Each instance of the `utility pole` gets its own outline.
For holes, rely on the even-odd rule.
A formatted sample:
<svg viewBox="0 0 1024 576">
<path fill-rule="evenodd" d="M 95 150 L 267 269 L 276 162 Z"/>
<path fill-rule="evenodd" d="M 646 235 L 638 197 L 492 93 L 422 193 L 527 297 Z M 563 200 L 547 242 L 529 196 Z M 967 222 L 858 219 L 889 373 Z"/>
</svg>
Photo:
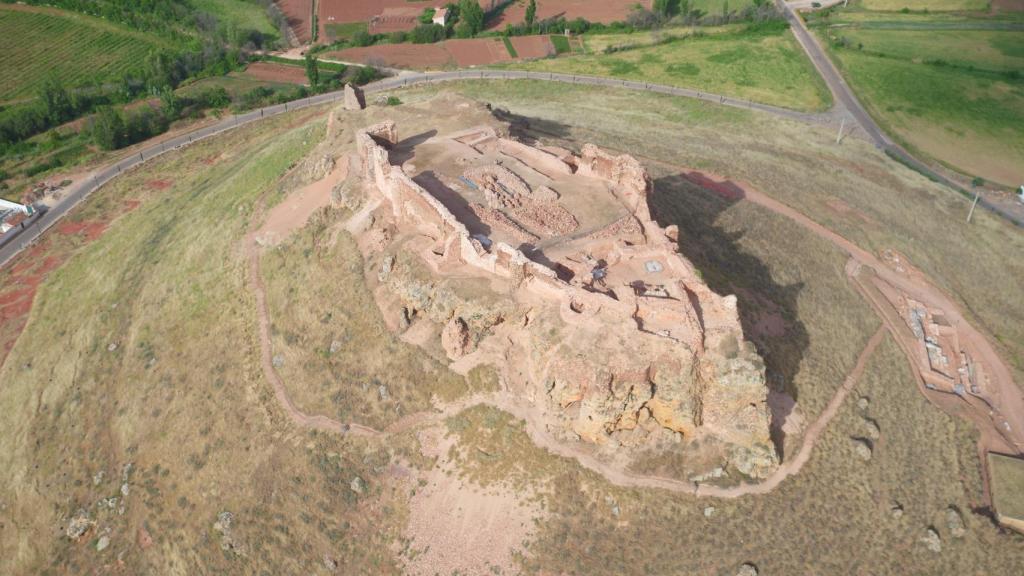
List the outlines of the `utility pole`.
<svg viewBox="0 0 1024 576">
<path fill-rule="evenodd" d="M 840 143 L 842 135 L 845 125 L 845 117 L 841 119 L 841 124 L 838 131 L 836 141 L 836 146 Z"/>
</svg>

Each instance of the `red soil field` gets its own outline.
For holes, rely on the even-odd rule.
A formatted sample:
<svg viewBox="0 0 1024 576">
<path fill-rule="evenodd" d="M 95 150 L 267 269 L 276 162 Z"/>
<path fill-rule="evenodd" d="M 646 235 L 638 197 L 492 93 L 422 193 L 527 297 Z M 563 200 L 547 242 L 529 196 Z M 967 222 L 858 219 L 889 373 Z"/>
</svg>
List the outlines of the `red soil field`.
<svg viewBox="0 0 1024 576">
<path fill-rule="evenodd" d="M 509 38 L 517 54 L 517 59 L 511 56 L 501 38 L 454 39 L 432 44 L 384 44 L 366 47 L 345 49 L 324 54 L 329 59 L 403 69 L 439 69 L 457 66 L 461 67 L 478 66 L 527 59 L 544 58 L 555 54 L 555 48 L 548 35 L 536 35 Z"/>
<path fill-rule="evenodd" d="M 1024 0 L 993 0 L 991 3 L 991 10 L 994 13 L 1009 12 L 1017 12 L 1024 11 Z"/>
<path fill-rule="evenodd" d="M 556 55 L 556 50 L 548 35 L 538 35 L 536 36 L 521 36 L 509 38 L 516 52 L 519 59 L 536 59 Z"/>
<path fill-rule="evenodd" d="M 318 20 L 321 36 L 325 35 L 325 25 L 332 24 L 354 22 L 369 22 L 375 16 L 380 15 L 387 9 L 414 9 L 413 22 L 400 22 L 396 19 L 383 22 L 379 25 L 372 27 L 371 32 L 376 33 L 385 33 L 401 30 L 410 30 L 416 26 L 415 18 L 425 9 L 442 7 L 453 0 L 320 0 L 318 6 Z M 497 0 L 480 0 L 480 4 L 486 12 Z"/>
<path fill-rule="evenodd" d="M 541 20 L 561 16 L 569 20 L 581 17 L 593 22 L 606 23 L 617 21 L 624 21 L 634 6 L 639 3 L 646 8 L 650 8 L 652 0 L 544 0 L 537 2 L 537 20 Z M 516 24 L 524 22 L 527 0 L 517 0 L 515 3 L 505 8 L 501 15 L 488 23 L 488 29 L 502 29 L 508 24 Z"/>
<path fill-rule="evenodd" d="M 387 8 L 377 17 L 371 18 L 368 28 L 369 32 L 373 34 L 384 34 L 399 31 L 410 31 L 418 25 L 418 18 L 424 9 L 414 5 L 410 6 L 393 8 Z"/>
<path fill-rule="evenodd" d="M 301 42 L 309 42 L 312 38 L 312 12 L 313 0 L 276 0 L 277 5 L 286 18 L 289 25 L 295 33 Z"/>
<path fill-rule="evenodd" d="M 480 65 L 511 61 L 512 60 L 502 40 L 497 38 L 473 39 L 450 40 L 443 42 L 445 49 L 449 52 L 460 67 Z"/>
<path fill-rule="evenodd" d="M 350 48 L 325 54 L 325 58 L 373 65 L 400 68 L 431 69 L 441 68 L 452 64 L 452 55 L 442 47 L 442 43 L 417 45 L 409 44 L 392 44 L 366 47 Z"/>
<path fill-rule="evenodd" d="M 308 82 L 304 67 L 267 62 L 256 62 L 249 65 L 246 69 L 244 73 L 248 76 L 257 80 L 269 82 L 301 84 L 306 85 Z"/>
<path fill-rule="evenodd" d="M 358 48 L 350 48 L 325 54 L 325 58 L 388 67 L 414 69 L 436 69 L 454 66 L 465 67 L 513 61 L 500 38 L 479 38 L 477 39 L 455 39 L 433 44 L 387 44 Z"/>
</svg>

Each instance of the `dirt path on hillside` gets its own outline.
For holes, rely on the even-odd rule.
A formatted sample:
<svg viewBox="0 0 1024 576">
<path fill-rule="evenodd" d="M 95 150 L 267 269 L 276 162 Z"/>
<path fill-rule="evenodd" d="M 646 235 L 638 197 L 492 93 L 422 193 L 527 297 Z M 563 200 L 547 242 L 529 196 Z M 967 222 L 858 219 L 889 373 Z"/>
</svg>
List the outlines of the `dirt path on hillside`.
<svg viewBox="0 0 1024 576">
<path fill-rule="evenodd" d="M 985 336 L 967 321 L 957 304 L 917 270 L 897 271 L 874 255 L 794 209 L 770 197 L 743 183 L 730 182 L 742 189 L 745 199 L 786 217 L 847 252 L 859 266 L 847 266 L 847 276 L 872 306 L 909 357 L 913 371 L 923 393 L 938 406 L 949 412 L 945 402 L 937 400 L 938 395 L 951 395 L 926 388 L 918 366 L 914 361 L 900 320 L 895 319 L 887 307 L 869 292 L 865 292 L 867 280 L 862 277 L 866 269 L 883 281 L 931 307 L 942 309 L 948 322 L 962 334 L 965 346 L 969 345 L 989 373 L 991 386 L 984 398 L 967 395 L 961 400 L 969 404 L 980 402 L 985 405 L 984 412 L 993 411 L 993 415 L 972 418 L 989 441 L 994 443 L 990 448 L 1018 452 L 1024 451 L 1024 396 L 1014 383 L 1011 371 Z M 726 179 L 712 174 L 691 172 L 723 183 Z M 978 415 L 978 410 L 972 408 L 971 413 Z"/>
<path fill-rule="evenodd" d="M 274 367 L 269 314 L 265 289 L 260 271 L 261 244 L 256 241 L 258 231 L 245 238 L 245 251 L 249 262 L 250 280 L 249 285 L 255 296 L 259 326 L 261 365 L 265 376 L 272 386 L 277 401 L 296 425 L 305 428 L 384 439 L 423 426 L 437 424 L 466 409 L 481 405 L 490 406 L 508 413 L 525 422 L 525 430 L 535 445 L 556 455 L 576 460 L 579 464 L 599 474 L 612 484 L 629 487 L 657 488 L 699 496 L 729 498 L 770 492 L 788 477 L 799 472 L 809 459 L 815 445 L 862 374 L 868 360 L 886 333 L 882 326 L 862 350 L 854 367 L 824 410 L 806 432 L 800 450 L 794 458 L 786 461 L 764 482 L 724 488 L 660 476 L 634 473 L 604 462 L 585 446 L 561 441 L 548 431 L 537 407 L 506 391 L 471 396 L 457 401 L 438 405 L 436 409 L 407 415 L 384 430 L 378 430 L 353 422 L 341 422 L 322 415 L 310 415 L 298 408 L 288 395 L 284 382 Z M 353 218 L 361 219 L 362 211 Z"/>
<path fill-rule="evenodd" d="M 245 238 L 244 250 L 249 261 L 250 285 L 256 300 L 259 327 L 261 366 L 278 402 L 295 424 L 304 428 L 383 439 L 424 426 L 440 424 L 445 419 L 471 407 L 485 405 L 502 410 L 525 422 L 525 430 L 535 445 L 558 456 L 574 459 L 582 466 L 602 475 L 607 481 L 620 486 L 664 489 L 699 496 L 730 498 L 769 492 L 808 463 L 815 445 L 861 377 L 872 354 L 887 334 L 891 334 L 908 358 L 920 391 L 930 402 L 947 413 L 972 421 L 981 431 L 978 450 L 983 456 L 988 450 L 1017 452 L 1024 443 L 1016 430 L 1024 430 L 1024 400 L 1016 389 L 1008 369 L 989 342 L 964 319 L 957 306 L 912 266 L 896 268 L 801 213 L 743 183 L 737 183 L 710 173 L 683 170 L 683 175 L 695 184 L 728 195 L 735 200 L 746 199 L 785 217 L 832 243 L 851 256 L 845 271 L 850 282 L 872 307 L 882 322 L 859 355 L 854 366 L 821 413 L 809 427 L 795 456 L 784 461 L 772 475 L 760 483 L 745 483 L 731 487 L 720 487 L 672 478 L 634 473 L 601 460 L 589 446 L 562 441 L 550 432 L 537 406 L 505 390 L 437 405 L 435 409 L 407 415 L 381 431 L 355 422 L 341 422 L 325 416 L 307 414 L 295 405 L 274 365 L 267 297 L 260 270 L 261 247 L 278 243 L 303 226 L 318 208 L 329 204 L 329 189 L 347 175 L 348 162 L 343 158 L 326 177 L 293 193 L 270 212 L 261 227 Z M 919 365 L 914 361 L 914 338 L 903 320 L 879 290 L 880 280 L 921 301 L 941 309 L 970 343 L 971 350 L 991 373 L 992 391 L 986 390 L 987 398 L 973 395 L 959 396 L 926 387 Z M 350 217 L 344 227 L 353 233 L 362 227 L 375 205 L 368 205 Z M 985 499 L 989 501 L 988 475 L 983 465 Z"/>
</svg>

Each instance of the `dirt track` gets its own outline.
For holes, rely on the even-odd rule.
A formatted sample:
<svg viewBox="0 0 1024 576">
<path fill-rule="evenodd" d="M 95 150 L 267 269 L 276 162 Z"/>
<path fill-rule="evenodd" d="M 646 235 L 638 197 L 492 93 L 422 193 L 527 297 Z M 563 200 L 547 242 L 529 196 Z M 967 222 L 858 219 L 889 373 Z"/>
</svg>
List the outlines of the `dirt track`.
<svg viewBox="0 0 1024 576">
<path fill-rule="evenodd" d="M 435 424 L 468 408 L 479 405 L 492 406 L 525 421 L 525 430 L 536 445 L 558 456 L 574 459 L 581 465 L 601 475 L 611 483 L 622 486 L 665 489 L 700 496 L 730 498 L 770 492 L 789 476 L 799 472 L 809 459 L 816 443 L 862 374 L 868 360 L 886 333 L 884 326 L 879 329 L 861 352 L 855 365 L 827 406 L 805 433 L 802 445 L 796 456 L 786 461 L 767 479 L 760 483 L 724 488 L 671 478 L 633 473 L 602 461 L 582 445 L 563 442 L 552 436 L 540 419 L 537 408 L 505 391 L 471 397 L 438 406 L 436 410 L 407 415 L 384 430 L 378 430 L 353 422 L 342 422 L 320 415 L 310 415 L 299 409 L 288 396 L 284 383 L 273 366 L 273 354 L 270 336 L 270 317 L 260 270 L 260 245 L 256 240 L 258 231 L 246 237 L 245 250 L 250 262 L 250 287 L 255 295 L 259 327 L 261 364 L 265 375 L 273 387 L 276 399 L 292 421 L 300 427 L 340 433 L 351 433 L 374 438 L 383 438 L 429 424 Z M 292 222 L 292 226 L 301 226 L 302 222 Z"/>
</svg>

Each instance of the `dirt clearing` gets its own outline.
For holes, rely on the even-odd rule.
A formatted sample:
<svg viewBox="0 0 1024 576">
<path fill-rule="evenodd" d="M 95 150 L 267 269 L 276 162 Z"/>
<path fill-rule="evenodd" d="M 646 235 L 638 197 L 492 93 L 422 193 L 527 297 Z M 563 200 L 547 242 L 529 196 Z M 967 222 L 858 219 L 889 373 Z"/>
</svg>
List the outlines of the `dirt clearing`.
<svg viewBox="0 0 1024 576">
<path fill-rule="evenodd" d="M 503 43 L 500 39 L 466 39 L 462 40 L 451 40 L 444 42 L 444 47 L 460 67 L 474 66 L 511 61 L 512 59 Z"/>
<path fill-rule="evenodd" d="M 325 57 L 346 61 L 397 68 L 431 69 L 442 68 L 453 64 L 452 55 L 443 47 L 443 43 L 422 45 L 404 44 L 397 44 L 352 48 L 327 53 Z"/>
<path fill-rule="evenodd" d="M 549 36 L 518 36 L 510 39 L 519 59 L 529 59 L 544 58 L 556 55 L 557 52 Z"/>
<path fill-rule="evenodd" d="M 454 573 L 470 575 L 509 574 L 516 570 L 515 555 L 524 553 L 523 545 L 534 533 L 535 520 L 540 514 L 538 503 L 526 501 L 510 489 L 499 487 L 484 488 L 455 476 L 454 464 L 446 458 L 455 438 L 445 436 L 440 426 L 420 432 L 419 437 L 424 455 L 438 458 L 438 464 L 425 476 L 426 485 L 418 489 L 410 504 L 410 516 L 405 535 L 412 543 L 407 553 L 406 573 L 417 576 Z"/>
</svg>

